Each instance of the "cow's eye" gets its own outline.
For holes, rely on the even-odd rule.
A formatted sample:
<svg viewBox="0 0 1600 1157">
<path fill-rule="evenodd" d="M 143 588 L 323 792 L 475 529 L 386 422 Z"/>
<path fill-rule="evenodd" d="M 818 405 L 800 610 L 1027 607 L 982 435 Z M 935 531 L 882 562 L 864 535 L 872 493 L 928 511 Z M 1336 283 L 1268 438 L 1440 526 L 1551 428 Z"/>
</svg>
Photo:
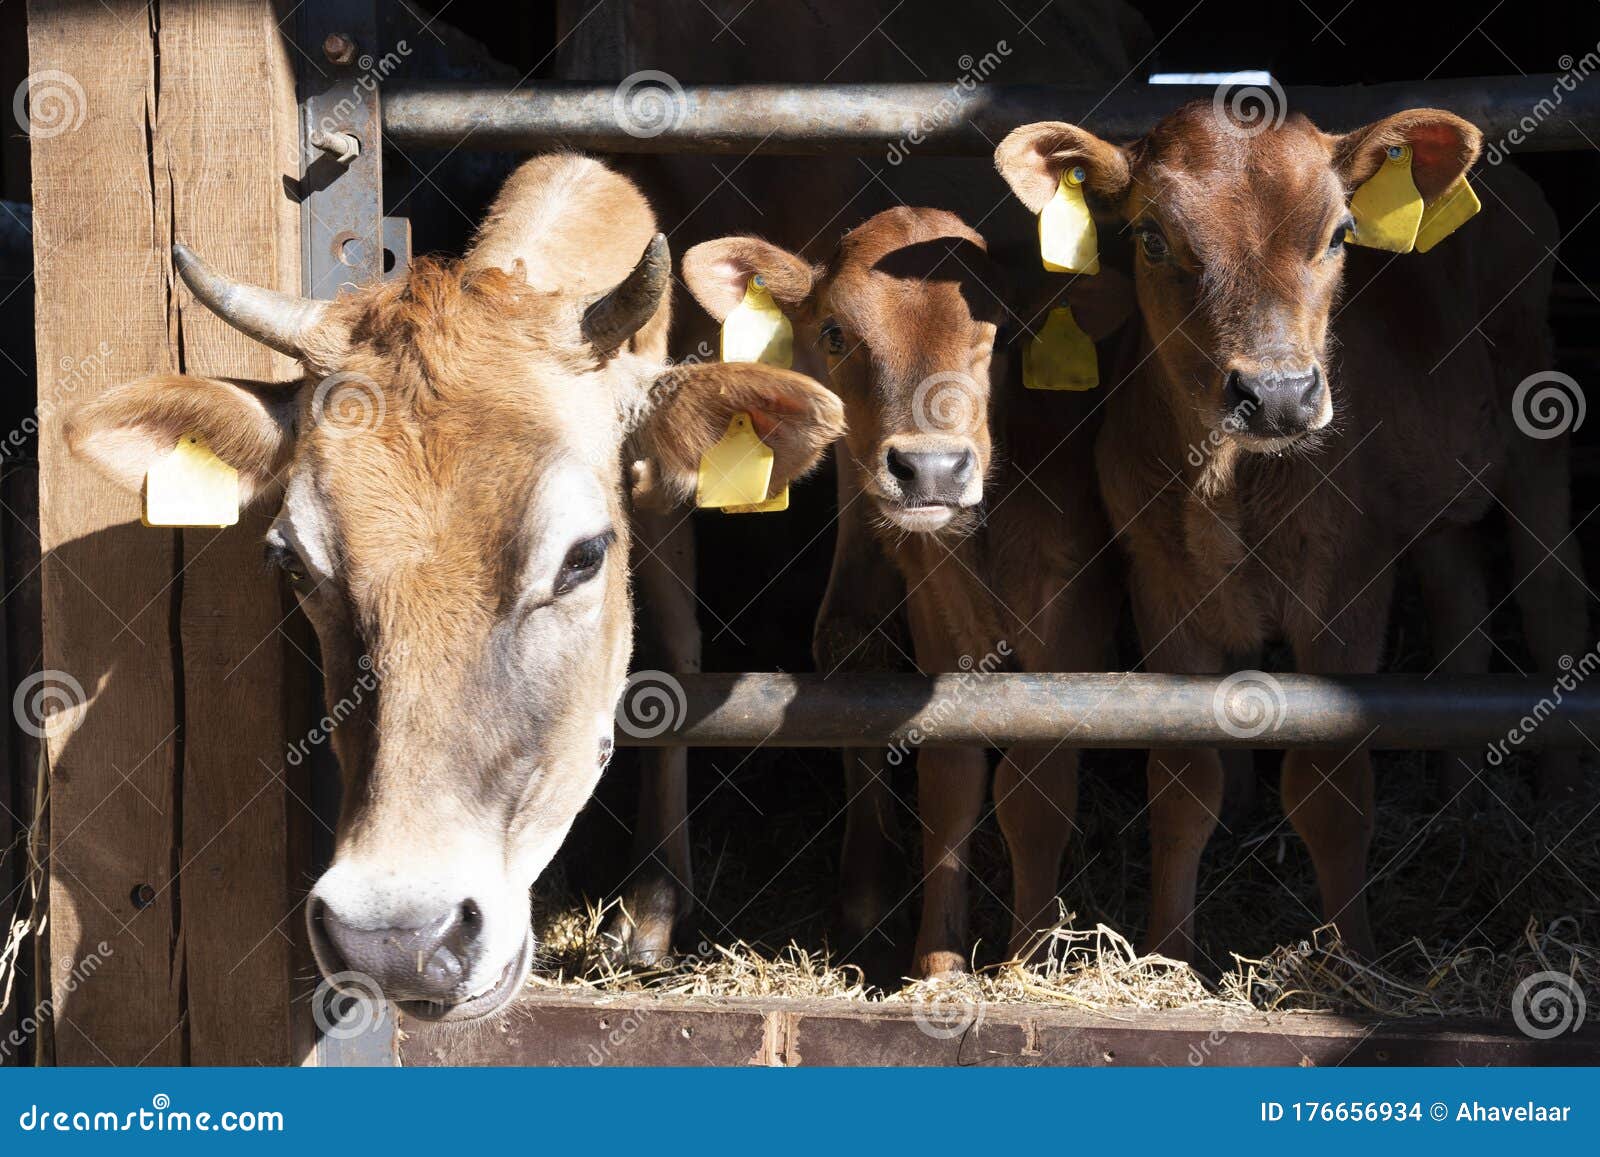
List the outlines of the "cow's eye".
<svg viewBox="0 0 1600 1157">
<path fill-rule="evenodd" d="M 1347 216 L 1337 224 L 1329 241 L 1328 250 L 1330 254 L 1335 254 L 1344 248 L 1349 235 L 1355 228 L 1355 222 L 1353 217 Z"/>
<path fill-rule="evenodd" d="M 269 565 L 275 566 L 284 572 L 298 593 L 308 581 L 305 566 L 298 554 L 286 540 L 270 536 L 265 543 L 265 556 Z"/>
<path fill-rule="evenodd" d="M 1170 248 L 1166 239 L 1153 225 L 1135 225 L 1134 231 L 1142 252 L 1146 259 L 1154 263 L 1164 262 L 1170 255 Z"/>
<path fill-rule="evenodd" d="M 592 578 L 598 573 L 602 566 L 609 548 L 615 540 L 615 532 L 608 531 L 602 534 L 577 542 L 567 552 L 554 586 L 553 594 L 557 596 L 563 595 Z"/>
<path fill-rule="evenodd" d="M 830 356 L 842 356 L 845 351 L 845 338 L 842 328 L 835 319 L 829 318 L 823 322 L 820 328 L 819 343 Z"/>
</svg>

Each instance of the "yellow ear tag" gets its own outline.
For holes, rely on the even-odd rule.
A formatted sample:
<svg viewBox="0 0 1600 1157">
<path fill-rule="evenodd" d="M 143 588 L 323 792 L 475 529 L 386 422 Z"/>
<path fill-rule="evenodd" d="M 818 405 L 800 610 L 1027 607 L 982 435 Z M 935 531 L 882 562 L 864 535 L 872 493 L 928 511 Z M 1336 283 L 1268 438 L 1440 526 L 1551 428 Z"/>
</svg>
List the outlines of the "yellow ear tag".
<svg viewBox="0 0 1600 1157">
<path fill-rule="evenodd" d="M 1425 210 L 1418 231 L 1415 247 L 1418 252 L 1426 253 L 1481 210 L 1481 202 L 1464 176 L 1459 179 Z"/>
<path fill-rule="evenodd" d="M 699 466 L 696 505 L 701 508 L 722 508 L 766 504 L 774 457 L 773 452 L 754 431 L 749 414 L 740 411 L 732 417 L 724 437 L 703 453 Z"/>
<path fill-rule="evenodd" d="M 220 528 L 234 525 L 239 519 L 238 471 L 217 457 L 198 434 L 189 433 L 179 439 L 174 449 L 149 467 L 144 488 L 143 524 L 148 527 L 189 527 Z"/>
<path fill-rule="evenodd" d="M 782 491 L 772 498 L 760 503 L 726 507 L 722 509 L 725 514 L 740 514 L 778 512 L 787 510 L 789 505 L 789 489 L 786 484 Z"/>
<path fill-rule="evenodd" d="M 1354 193 L 1350 206 L 1356 225 L 1355 230 L 1347 235 L 1347 240 L 1358 245 L 1401 253 L 1412 252 L 1425 205 L 1411 175 L 1412 149 L 1408 146 L 1390 146 L 1386 159 L 1377 172 Z"/>
<path fill-rule="evenodd" d="M 1051 310 L 1044 326 L 1027 344 L 1023 358 L 1023 383 L 1027 389 L 1083 391 L 1094 389 L 1099 385 L 1097 357 L 1093 340 L 1078 326 L 1068 306 L 1060 306 Z"/>
<path fill-rule="evenodd" d="M 721 334 L 721 354 L 723 362 L 757 362 L 790 369 L 793 361 L 793 337 L 791 324 L 771 296 L 762 277 L 758 275 L 748 281 L 743 300 L 725 317 Z"/>
<path fill-rule="evenodd" d="M 1099 272 L 1096 228 L 1082 190 L 1086 174 L 1082 166 L 1075 166 L 1062 174 L 1055 194 L 1039 215 L 1040 248 L 1043 265 L 1047 271 L 1095 274 Z"/>
</svg>

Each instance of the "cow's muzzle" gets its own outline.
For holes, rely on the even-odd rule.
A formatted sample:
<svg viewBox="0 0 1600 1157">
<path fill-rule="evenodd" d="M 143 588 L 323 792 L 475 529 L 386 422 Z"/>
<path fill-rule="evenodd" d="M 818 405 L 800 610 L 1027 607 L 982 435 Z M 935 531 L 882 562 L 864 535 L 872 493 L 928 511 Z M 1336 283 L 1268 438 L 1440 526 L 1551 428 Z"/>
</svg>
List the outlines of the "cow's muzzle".
<svg viewBox="0 0 1600 1157">
<path fill-rule="evenodd" d="M 362 976 L 407 1013 L 428 1020 L 465 1020 L 487 1015 L 502 1007 L 520 988 L 532 965 L 532 935 L 526 935 L 517 953 L 489 983 L 474 989 L 471 979 L 493 963 L 484 960 L 484 915 L 476 903 L 467 899 L 426 922 L 410 927 L 364 927 L 341 917 L 331 905 L 313 895 L 307 913 L 313 948 L 320 968 L 336 987 L 341 977 Z"/>
<path fill-rule="evenodd" d="M 1273 369 L 1261 372 L 1247 372 L 1235 369 L 1227 373 L 1224 384 L 1224 403 L 1229 415 L 1228 422 L 1235 432 L 1256 438 L 1273 439 L 1293 438 L 1324 426 L 1332 414 L 1326 381 L 1319 366 L 1313 362 L 1309 368 L 1292 370 Z"/>
</svg>

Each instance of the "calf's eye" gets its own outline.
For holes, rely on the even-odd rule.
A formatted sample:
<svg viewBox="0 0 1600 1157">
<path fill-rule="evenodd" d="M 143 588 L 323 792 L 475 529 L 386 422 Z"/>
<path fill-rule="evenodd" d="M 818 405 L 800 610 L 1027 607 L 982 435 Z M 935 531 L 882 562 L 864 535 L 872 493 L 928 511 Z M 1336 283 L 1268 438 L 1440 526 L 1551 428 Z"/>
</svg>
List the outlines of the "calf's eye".
<svg viewBox="0 0 1600 1157">
<path fill-rule="evenodd" d="M 842 356 L 845 351 L 845 340 L 842 328 L 834 319 L 830 318 L 823 322 L 820 328 L 820 343 L 828 354 L 835 356 Z"/>
<path fill-rule="evenodd" d="M 1170 255 L 1170 248 L 1167 241 L 1159 232 L 1152 228 L 1136 229 L 1137 238 L 1142 252 L 1146 259 L 1154 263 L 1164 262 Z"/>
<path fill-rule="evenodd" d="M 1329 253 L 1336 253 L 1343 249 L 1351 232 L 1355 229 L 1355 220 L 1351 217 L 1347 217 L 1336 226 L 1329 242 L 1328 249 Z"/>
<path fill-rule="evenodd" d="M 555 583 L 553 593 L 557 596 L 563 595 L 592 578 L 599 572 L 609 549 L 615 539 L 615 532 L 609 531 L 602 534 L 577 542 L 568 550 Z"/>
</svg>

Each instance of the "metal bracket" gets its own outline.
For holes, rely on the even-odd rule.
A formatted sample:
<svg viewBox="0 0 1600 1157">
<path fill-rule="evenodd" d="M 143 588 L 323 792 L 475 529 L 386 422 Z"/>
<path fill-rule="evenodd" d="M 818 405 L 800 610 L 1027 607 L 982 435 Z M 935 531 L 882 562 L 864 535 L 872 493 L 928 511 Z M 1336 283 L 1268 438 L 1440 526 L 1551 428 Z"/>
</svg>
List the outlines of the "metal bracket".
<svg viewBox="0 0 1600 1157">
<path fill-rule="evenodd" d="M 329 0 L 301 7 L 299 18 L 302 52 L 300 69 L 302 174 L 301 189 L 304 291 L 311 297 L 334 298 L 342 287 L 372 283 L 383 275 L 382 164 L 379 63 L 382 58 L 375 4 L 370 0 Z"/>
<path fill-rule="evenodd" d="M 409 264 L 409 221 L 383 217 L 382 150 L 378 64 L 382 59 L 375 0 L 320 0 L 299 9 L 301 133 L 302 291 L 313 298 L 332 299 L 344 288 L 369 284 Z M 316 1023 L 316 1063 L 323 1067 L 397 1065 L 397 1036 L 390 1007 L 383 1004 L 353 1004 L 321 984 L 311 1002 Z M 313 849 L 319 870 L 331 860 L 340 804 L 339 770 L 331 751 L 325 744 L 313 754 L 313 807 L 320 819 Z M 321 687 L 316 687 L 316 712 L 321 710 Z M 385 260 L 385 248 L 395 250 L 393 260 Z"/>
</svg>

